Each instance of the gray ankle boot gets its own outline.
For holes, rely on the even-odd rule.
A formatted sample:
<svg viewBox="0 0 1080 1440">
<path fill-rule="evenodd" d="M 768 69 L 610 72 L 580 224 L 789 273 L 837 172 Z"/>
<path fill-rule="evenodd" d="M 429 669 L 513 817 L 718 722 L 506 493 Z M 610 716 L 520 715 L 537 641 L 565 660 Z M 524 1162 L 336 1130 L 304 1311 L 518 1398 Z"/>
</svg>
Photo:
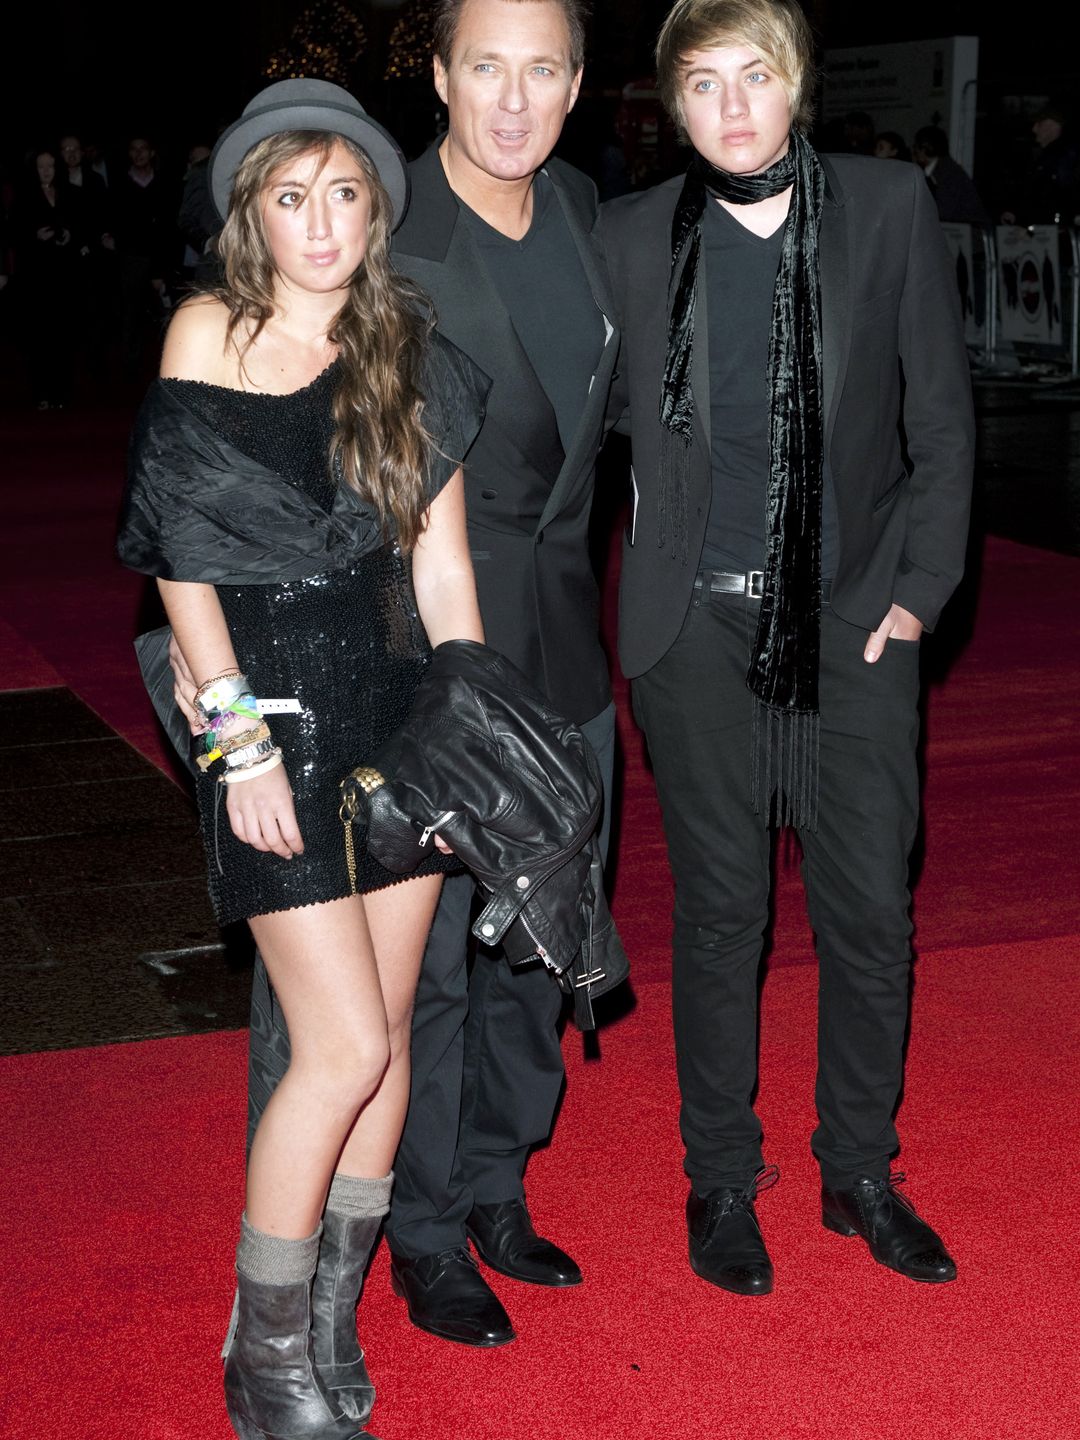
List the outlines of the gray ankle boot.
<svg viewBox="0 0 1080 1440">
<path fill-rule="evenodd" d="M 234 1431 L 241 1440 L 346 1440 L 365 1440 L 364 1432 L 329 1395 L 316 1370 L 311 1327 L 311 1277 L 276 1284 L 253 1278 L 237 1267 L 238 1297 L 237 1322 L 226 1359 L 224 1379 L 227 1408 Z M 276 1249 L 308 1246 L 310 1242 L 272 1240 Z M 253 1234 L 261 1241 L 271 1241 L 246 1227 L 240 1254 Z"/>
<path fill-rule="evenodd" d="M 351 1418 L 363 1424 L 369 1416 L 376 1398 L 357 1335 L 357 1306 L 362 1290 L 365 1270 L 378 1236 L 382 1216 L 355 1217 L 328 1209 L 324 1212 L 322 1236 L 312 1295 L 314 1355 L 319 1374 L 333 1401 Z"/>
</svg>

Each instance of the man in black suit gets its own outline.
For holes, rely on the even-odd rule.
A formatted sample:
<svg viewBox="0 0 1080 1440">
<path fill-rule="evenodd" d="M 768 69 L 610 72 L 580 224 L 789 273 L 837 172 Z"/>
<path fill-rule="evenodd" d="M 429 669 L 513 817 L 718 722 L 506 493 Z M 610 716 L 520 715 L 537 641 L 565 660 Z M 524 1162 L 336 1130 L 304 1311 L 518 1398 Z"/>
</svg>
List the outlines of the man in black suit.
<svg viewBox="0 0 1080 1440">
<path fill-rule="evenodd" d="M 411 207 L 394 240 L 394 262 L 433 298 L 440 330 L 493 379 L 484 425 L 465 465 L 470 545 L 487 642 L 513 660 L 565 715 L 579 723 L 598 754 L 609 798 L 614 749 L 614 714 L 607 666 L 598 639 L 598 593 L 587 550 L 595 467 L 618 344 L 603 267 L 590 235 L 596 216 L 596 189 L 586 177 L 550 155 L 580 86 L 584 45 L 583 6 L 573 0 L 443 0 L 436 17 L 434 79 L 449 116 L 449 133 L 411 166 Z M 513 969 L 499 956 L 481 952 L 466 969 L 471 881 L 447 880 L 422 970 L 413 1026 L 413 1089 L 387 1225 L 395 1286 L 406 1298 L 413 1323 L 441 1337 L 475 1345 L 497 1345 L 514 1338 L 510 1319 L 469 1256 L 467 1234 L 487 1265 L 518 1280 L 553 1286 L 575 1285 L 582 1275 L 569 1255 L 535 1235 L 524 1198 L 523 1174 L 529 1150 L 548 1139 L 565 1074 L 557 1030 L 562 993 L 542 965 Z"/>
<path fill-rule="evenodd" d="M 900 1093 L 910 974 L 908 862 L 918 818 L 917 742 L 920 634 L 933 626 L 962 572 L 971 479 L 974 422 L 955 280 L 930 194 L 918 169 L 853 156 L 819 157 L 804 138 L 812 88 L 812 39 L 801 9 L 787 0 L 679 0 L 661 30 L 657 55 L 661 94 L 695 150 L 687 176 L 603 207 L 602 230 L 624 342 L 616 409 L 627 407 L 633 447 L 634 508 L 623 553 L 619 649 L 654 765 L 675 884 L 673 994 L 691 1265 L 702 1278 L 738 1294 L 767 1294 L 774 1275 L 752 1202 L 777 1173 L 763 1168 L 762 1131 L 754 1111 L 759 967 L 768 914 L 770 826 L 791 822 L 798 830 L 820 967 L 816 1155 L 822 1171 L 822 1220 L 831 1231 L 863 1237 L 877 1261 L 915 1280 L 950 1281 L 956 1268 L 939 1239 L 896 1188 L 894 1114 Z"/>
</svg>

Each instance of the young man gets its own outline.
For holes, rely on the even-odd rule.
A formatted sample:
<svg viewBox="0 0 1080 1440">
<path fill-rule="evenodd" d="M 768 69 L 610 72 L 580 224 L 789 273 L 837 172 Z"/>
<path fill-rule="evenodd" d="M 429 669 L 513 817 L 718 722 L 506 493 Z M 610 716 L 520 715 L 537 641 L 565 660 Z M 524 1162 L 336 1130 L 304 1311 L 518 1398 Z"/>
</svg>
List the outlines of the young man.
<svg viewBox="0 0 1080 1440">
<path fill-rule="evenodd" d="M 752 1203 L 776 1171 L 763 1169 L 762 1130 L 754 1112 L 759 968 L 768 909 L 770 825 L 796 826 L 820 965 L 818 1127 L 811 1142 L 822 1171 L 825 1226 L 866 1240 L 875 1259 L 915 1280 L 950 1281 L 956 1269 L 937 1236 L 916 1214 L 890 1175 L 910 980 L 908 861 L 918 818 L 917 744 L 920 634 L 933 626 L 962 572 L 974 442 L 969 377 L 953 275 L 930 194 L 919 170 L 855 156 L 820 158 L 805 140 L 812 86 L 812 38 L 800 8 L 787 0 L 679 0 L 662 27 L 657 54 L 660 91 L 694 150 L 687 176 L 605 206 L 601 222 L 624 340 L 618 406 L 628 406 L 633 447 L 634 511 L 623 558 L 619 649 L 654 765 L 675 884 L 673 1002 L 688 1198 L 690 1264 L 701 1277 L 738 1294 L 767 1294 L 774 1276 Z"/>
</svg>

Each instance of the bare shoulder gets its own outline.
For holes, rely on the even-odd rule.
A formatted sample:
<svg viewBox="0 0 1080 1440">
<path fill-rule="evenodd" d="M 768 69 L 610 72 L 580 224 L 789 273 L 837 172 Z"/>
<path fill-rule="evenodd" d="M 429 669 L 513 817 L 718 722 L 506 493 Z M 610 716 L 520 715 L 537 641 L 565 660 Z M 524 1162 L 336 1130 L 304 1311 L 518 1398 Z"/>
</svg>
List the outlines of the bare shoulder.
<svg viewBox="0 0 1080 1440">
<path fill-rule="evenodd" d="M 215 296 L 206 295 L 190 298 L 178 308 L 169 325 L 163 349 L 160 371 L 162 378 L 197 380 L 226 385 L 235 383 L 237 361 L 228 336 L 229 311 L 227 306 Z"/>
</svg>

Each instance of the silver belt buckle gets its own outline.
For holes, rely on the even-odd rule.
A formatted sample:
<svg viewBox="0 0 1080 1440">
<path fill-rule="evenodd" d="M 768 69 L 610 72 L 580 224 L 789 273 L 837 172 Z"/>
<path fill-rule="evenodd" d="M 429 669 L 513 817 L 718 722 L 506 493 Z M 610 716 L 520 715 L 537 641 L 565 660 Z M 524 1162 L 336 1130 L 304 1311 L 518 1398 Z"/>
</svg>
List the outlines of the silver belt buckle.
<svg viewBox="0 0 1080 1440">
<path fill-rule="evenodd" d="M 745 595 L 749 598 L 763 598 L 764 570 L 754 570 L 746 573 L 745 586 Z"/>
</svg>

